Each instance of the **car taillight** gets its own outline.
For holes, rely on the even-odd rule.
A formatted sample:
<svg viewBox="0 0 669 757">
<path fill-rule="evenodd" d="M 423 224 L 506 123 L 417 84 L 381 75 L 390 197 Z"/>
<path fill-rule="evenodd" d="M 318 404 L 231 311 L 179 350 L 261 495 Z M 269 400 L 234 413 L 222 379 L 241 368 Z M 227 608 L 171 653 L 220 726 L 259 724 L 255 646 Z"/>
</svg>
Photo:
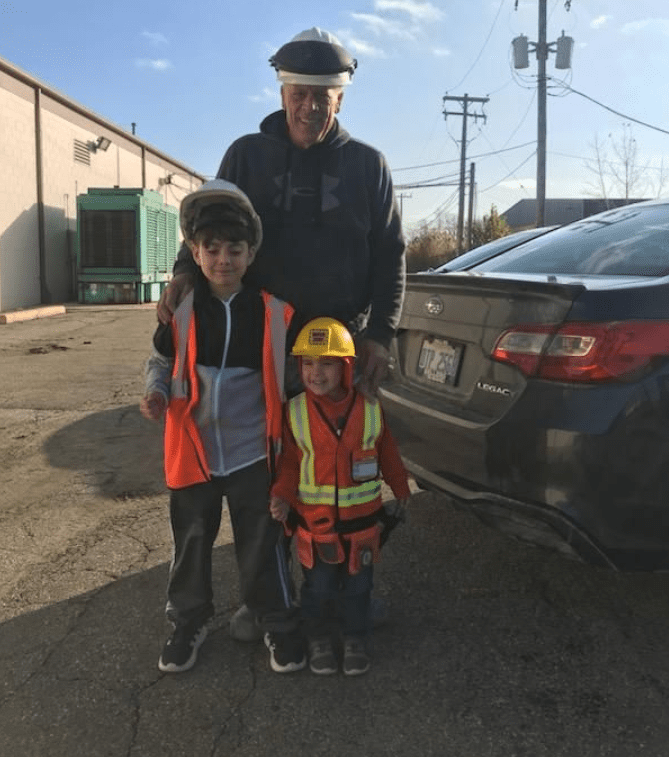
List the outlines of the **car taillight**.
<svg viewBox="0 0 669 757">
<path fill-rule="evenodd" d="M 495 360 L 517 366 L 526 376 L 552 380 L 586 382 L 618 378 L 643 368 L 654 358 L 660 356 L 669 356 L 669 322 L 647 321 L 602 323 L 582 323 L 576 322 L 561 326 L 551 325 L 520 325 L 503 333 L 495 345 L 491 357 Z"/>
</svg>

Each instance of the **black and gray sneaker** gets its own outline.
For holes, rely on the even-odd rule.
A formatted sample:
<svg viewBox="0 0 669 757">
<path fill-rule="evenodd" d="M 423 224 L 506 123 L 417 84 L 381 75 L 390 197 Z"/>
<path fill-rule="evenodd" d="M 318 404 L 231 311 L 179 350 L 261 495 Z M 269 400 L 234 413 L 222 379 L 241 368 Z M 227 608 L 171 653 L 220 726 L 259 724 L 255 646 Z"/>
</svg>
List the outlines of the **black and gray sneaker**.
<svg viewBox="0 0 669 757">
<path fill-rule="evenodd" d="M 306 667 L 307 661 L 301 636 L 296 632 L 273 632 L 264 634 L 264 642 L 270 653 L 270 665 L 273 671 L 279 673 L 286 673 L 299 671 Z"/>
<path fill-rule="evenodd" d="M 333 647 L 332 640 L 328 637 L 313 639 L 309 641 L 309 664 L 311 672 L 320 675 L 328 675 L 335 674 L 338 669 L 337 661 Z"/>
<path fill-rule="evenodd" d="M 196 662 L 198 650 L 207 636 L 207 623 L 197 622 L 199 623 L 188 623 L 176 627 L 164 647 L 158 663 L 159 669 L 164 672 L 177 673 L 186 671 L 192 668 Z"/>
<path fill-rule="evenodd" d="M 368 671 L 370 667 L 370 659 L 365 640 L 359 637 L 350 636 L 344 638 L 343 665 L 343 671 L 345 675 L 350 676 L 362 675 Z"/>
</svg>

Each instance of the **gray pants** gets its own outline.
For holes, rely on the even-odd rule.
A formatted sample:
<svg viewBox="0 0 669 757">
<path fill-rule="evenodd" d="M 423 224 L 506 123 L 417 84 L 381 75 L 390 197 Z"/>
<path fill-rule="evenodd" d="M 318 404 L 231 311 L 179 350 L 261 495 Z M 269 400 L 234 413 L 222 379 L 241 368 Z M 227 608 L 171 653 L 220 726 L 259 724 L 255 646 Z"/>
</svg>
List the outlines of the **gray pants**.
<svg viewBox="0 0 669 757">
<path fill-rule="evenodd" d="M 174 543 L 174 555 L 168 579 L 166 616 L 175 626 L 191 622 L 204 622 L 214 615 L 212 579 L 212 549 L 220 527 L 223 495 L 227 497 L 234 538 L 234 545 L 239 574 L 241 601 L 255 613 L 265 631 L 290 631 L 297 627 L 296 611 L 291 594 L 291 582 L 282 525 L 271 518 L 268 507 L 269 477 L 266 462 L 261 461 L 223 477 L 214 477 L 211 481 L 183 489 L 170 491 L 170 514 Z"/>
</svg>

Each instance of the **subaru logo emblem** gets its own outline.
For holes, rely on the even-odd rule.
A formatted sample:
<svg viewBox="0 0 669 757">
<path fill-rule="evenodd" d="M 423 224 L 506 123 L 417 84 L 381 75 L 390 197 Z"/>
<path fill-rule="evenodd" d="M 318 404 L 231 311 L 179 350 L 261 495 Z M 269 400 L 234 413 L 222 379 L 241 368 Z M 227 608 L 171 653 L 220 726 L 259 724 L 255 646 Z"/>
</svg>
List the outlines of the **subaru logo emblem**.
<svg viewBox="0 0 669 757">
<path fill-rule="evenodd" d="M 442 300 L 436 296 L 432 296 L 425 302 L 424 307 L 427 312 L 432 315 L 436 315 L 440 314 L 443 310 L 444 306 Z"/>
</svg>

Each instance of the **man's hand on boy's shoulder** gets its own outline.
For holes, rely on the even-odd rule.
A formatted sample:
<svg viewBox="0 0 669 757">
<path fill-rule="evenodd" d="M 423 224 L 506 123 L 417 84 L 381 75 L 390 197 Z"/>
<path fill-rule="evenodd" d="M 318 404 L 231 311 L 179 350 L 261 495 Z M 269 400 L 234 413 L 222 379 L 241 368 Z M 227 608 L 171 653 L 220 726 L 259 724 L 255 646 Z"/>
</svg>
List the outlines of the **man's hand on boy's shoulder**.
<svg viewBox="0 0 669 757">
<path fill-rule="evenodd" d="M 157 317 L 160 322 L 165 325 L 169 324 L 175 311 L 179 304 L 193 287 L 193 276 L 189 273 L 180 273 L 174 275 L 172 279 L 163 291 L 157 306 Z"/>
</svg>

